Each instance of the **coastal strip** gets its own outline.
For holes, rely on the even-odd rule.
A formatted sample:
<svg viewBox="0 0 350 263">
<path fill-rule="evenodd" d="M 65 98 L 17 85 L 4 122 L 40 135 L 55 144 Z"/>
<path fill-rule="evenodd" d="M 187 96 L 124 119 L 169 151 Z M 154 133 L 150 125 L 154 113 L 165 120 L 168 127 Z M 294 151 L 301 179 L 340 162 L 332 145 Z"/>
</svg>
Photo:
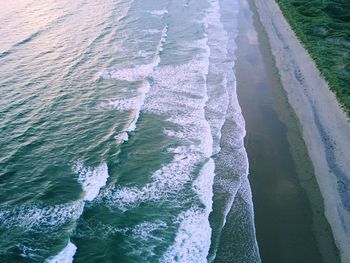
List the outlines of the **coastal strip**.
<svg viewBox="0 0 350 263">
<path fill-rule="evenodd" d="M 308 53 L 301 44 L 285 19 L 277 4 L 272 0 L 254 0 L 262 23 L 265 28 L 280 76 L 283 87 L 287 93 L 288 99 L 299 120 L 307 149 L 315 169 L 315 174 L 324 200 L 326 217 L 331 226 L 336 244 L 340 252 L 342 262 L 350 262 L 350 159 L 350 123 L 345 113 L 340 106 L 335 96 L 331 91 Z"/>
</svg>

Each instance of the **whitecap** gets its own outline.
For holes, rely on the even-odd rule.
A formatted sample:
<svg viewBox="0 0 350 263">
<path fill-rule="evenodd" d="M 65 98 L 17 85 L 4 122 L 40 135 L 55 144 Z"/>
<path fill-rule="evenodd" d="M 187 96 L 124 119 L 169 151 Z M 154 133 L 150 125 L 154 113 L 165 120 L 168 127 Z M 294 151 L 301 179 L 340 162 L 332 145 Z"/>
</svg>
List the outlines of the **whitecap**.
<svg viewBox="0 0 350 263">
<path fill-rule="evenodd" d="M 106 185 L 107 180 L 109 176 L 108 173 L 108 168 L 105 162 L 94 168 L 90 167 L 86 167 L 81 161 L 77 161 L 73 166 L 73 170 L 78 176 L 78 181 L 82 186 L 85 193 L 83 201 L 91 201 L 96 198 L 101 188 Z"/>
<path fill-rule="evenodd" d="M 71 263 L 73 262 L 73 258 L 76 252 L 77 248 L 71 241 L 69 241 L 66 247 L 60 252 L 57 255 L 46 260 L 45 263 Z"/>
<path fill-rule="evenodd" d="M 118 143 L 122 143 L 126 141 L 128 141 L 129 137 L 127 132 L 123 132 L 119 133 L 119 134 L 115 136 L 115 140 L 116 139 Z"/>
</svg>

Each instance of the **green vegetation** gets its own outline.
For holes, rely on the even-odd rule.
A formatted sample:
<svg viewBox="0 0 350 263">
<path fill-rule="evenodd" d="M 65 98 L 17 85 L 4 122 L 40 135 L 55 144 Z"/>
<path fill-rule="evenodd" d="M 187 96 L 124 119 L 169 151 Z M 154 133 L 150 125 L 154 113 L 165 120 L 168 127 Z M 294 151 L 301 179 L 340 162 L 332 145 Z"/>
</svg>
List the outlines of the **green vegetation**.
<svg viewBox="0 0 350 263">
<path fill-rule="evenodd" d="M 334 91 L 338 99 L 350 117 L 350 0 L 276 0 L 289 23 L 316 63 L 321 73 L 325 78 L 329 84 L 330 88 Z"/>
</svg>

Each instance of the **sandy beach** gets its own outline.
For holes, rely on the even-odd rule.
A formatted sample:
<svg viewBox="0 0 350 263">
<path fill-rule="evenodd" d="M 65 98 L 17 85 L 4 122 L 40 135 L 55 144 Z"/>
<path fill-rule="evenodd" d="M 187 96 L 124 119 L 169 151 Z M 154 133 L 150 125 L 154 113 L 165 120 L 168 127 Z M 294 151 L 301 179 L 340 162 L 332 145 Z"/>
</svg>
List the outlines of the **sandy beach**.
<svg viewBox="0 0 350 263">
<path fill-rule="evenodd" d="M 330 90 L 327 84 L 321 76 L 312 59 L 300 43 L 283 16 L 277 4 L 272 0 L 255 0 L 260 19 L 265 28 L 283 87 L 287 91 L 288 100 L 296 114 L 301 126 L 303 137 L 310 157 L 314 167 L 315 173 L 324 201 L 326 218 L 330 223 L 336 244 L 340 252 L 342 262 L 350 262 L 350 218 L 349 214 L 350 206 L 349 178 L 350 164 L 350 125 L 348 119 L 336 100 L 335 96 Z"/>
</svg>

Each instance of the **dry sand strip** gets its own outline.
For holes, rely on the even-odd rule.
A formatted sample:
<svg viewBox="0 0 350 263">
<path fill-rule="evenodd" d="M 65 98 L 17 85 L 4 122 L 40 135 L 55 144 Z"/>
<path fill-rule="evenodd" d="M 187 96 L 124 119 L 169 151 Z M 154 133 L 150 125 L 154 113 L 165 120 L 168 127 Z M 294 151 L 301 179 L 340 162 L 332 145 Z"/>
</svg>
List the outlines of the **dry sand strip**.
<svg viewBox="0 0 350 263">
<path fill-rule="evenodd" d="M 288 95 L 288 99 L 296 113 L 301 125 L 304 139 L 311 159 L 313 163 L 317 180 L 324 200 L 326 216 L 331 226 L 336 243 L 340 253 L 342 262 L 350 262 L 350 123 L 344 112 L 339 105 L 334 94 L 330 90 L 325 80 L 321 77 L 319 72 L 310 56 L 299 41 L 281 12 L 274 0 L 255 0 L 260 19 L 266 30 L 281 80 L 282 84 Z"/>
</svg>

